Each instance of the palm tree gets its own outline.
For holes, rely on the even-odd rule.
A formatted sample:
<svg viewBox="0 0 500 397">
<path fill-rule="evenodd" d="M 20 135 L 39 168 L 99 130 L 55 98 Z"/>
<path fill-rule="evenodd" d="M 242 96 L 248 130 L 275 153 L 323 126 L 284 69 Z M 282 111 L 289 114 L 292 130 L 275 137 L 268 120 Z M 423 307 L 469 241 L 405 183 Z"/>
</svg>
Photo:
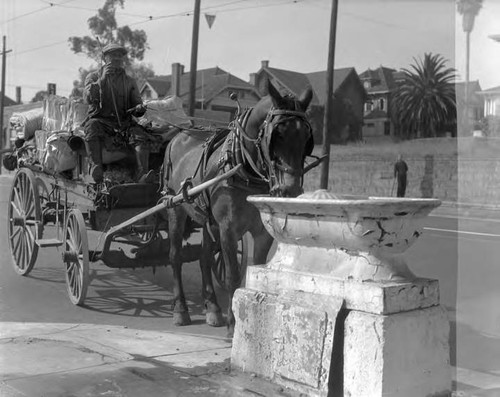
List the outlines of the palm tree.
<svg viewBox="0 0 500 397">
<path fill-rule="evenodd" d="M 469 92 L 469 72 L 470 50 L 470 35 L 474 27 L 475 18 L 478 14 L 482 6 L 482 0 L 457 0 L 457 10 L 460 15 L 462 15 L 462 24 L 463 30 L 466 34 L 466 64 L 465 87 L 465 99 L 464 97 L 465 105 L 464 114 L 466 116 L 464 120 L 467 123 L 465 127 L 468 128 L 469 116 L 468 112 Z"/>
<path fill-rule="evenodd" d="M 409 69 L 403 69 L 404 77 L 403 81 L 395 91 L 391 99 L 391 112 L 394 123 L 411 136 L 426 137 L 435 137 L 437 132 L 452 120 L 456 118 L 456 107 L 454 83 L 455 77 L 455 69 L 446 67 L 446 60 L 438 54 L 425 53 L 424 59 L 414 60 L 415 64 Z"/>
</svg>

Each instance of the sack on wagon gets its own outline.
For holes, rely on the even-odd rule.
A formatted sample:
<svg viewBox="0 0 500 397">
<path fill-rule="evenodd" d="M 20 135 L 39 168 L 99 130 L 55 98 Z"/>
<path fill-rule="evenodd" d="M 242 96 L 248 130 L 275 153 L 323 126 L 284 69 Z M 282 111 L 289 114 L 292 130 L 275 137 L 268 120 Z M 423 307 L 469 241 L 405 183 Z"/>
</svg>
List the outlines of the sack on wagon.
<svg viewBox="0 0 500 397">
<path fill-rule="evenodd" d="M 83 102 L 83 100 L 70 100 L 69 105 L 69 109 L 67 115 L 66 122 L 64 126 L 66 130 L 70 131 L 74 131 L 81 128 L 81 125 L 88 115 L 89 105 Z"/>
<path fill-rule="evenodd" d="M 47 138 L 43 166 L 49 171 L 56 172 L 58 173 L 74 169 L 77 165 L 78 161 L 77 153 L 71 149 L 68 144 L 68 140 L 72 135 L 66 132 L 58 132 L 51 135 Z"/>
<path fill-rule="evenodd" d="M 40 164 L 43 164 L 46 154 L 47 141 L 50 136 L 54 134 L 53 132 L 42 130 L 38 130 L 36 131 L 35 132 L 35 141 L 37 152 L 37 159 Z"/>
<path fill-rule="evenodd" d="M 10 129 L 15 132 L 15 136 L 19 139 L 25 140 L 29 140 L 33 138 L 36 130 L 40 130 L 42 128 L 43 112 L 43 108 L 37 108 L 25 112 L 13 113 L 9 120 Z"/>
<path fill-rule="evenodd" d="M 48 131 L 60 131 L 65 129 L 69 110 L 69 99 L 55 95 L 49 95 L 44 99 L 43 112 L 43 116 L 42 129 Z"/>
<path fill-rule="evenodd" d="M 141 124 L 144 124 L 144 118 L 151 126 L 152 132 L 168 132 L 171 127 L 177 127 L 175 126 L 186 128 L 190 127 L 192 123 L 186 114 L 183 108 L 183 103 L 182 99 L 176 96 L 170 96 L 163 99 L 155 100 L 150 100 L 145 102 L 147 110 L 143 117 Z"/>
</svg>

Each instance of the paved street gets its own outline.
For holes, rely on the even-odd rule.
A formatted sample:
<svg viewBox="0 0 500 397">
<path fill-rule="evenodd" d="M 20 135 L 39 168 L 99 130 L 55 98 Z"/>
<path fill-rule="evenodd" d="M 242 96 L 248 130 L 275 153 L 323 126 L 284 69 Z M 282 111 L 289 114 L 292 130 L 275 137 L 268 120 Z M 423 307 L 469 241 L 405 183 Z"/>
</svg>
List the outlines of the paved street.
<svg viewBox="0 0 500 397">
<path fill-rule="evenodd" d="M 49 324 L 56 329 L 76 326 L 76 331 L 85 336 L 85 327 L 93 325 L 96 340 L 114 331 L 129 339 L 137 331 L 146 331 L 160 337 L 160 332 L 170 332 L 181 350 L 188 339 L 200 336 L 213 338 L 213 345 L 225 351 L 219 358 L 227 358 L 230 346 L 225 339 L 225 328 L 212 328 L 205 325 L 200 298 L 200 280 L 198 263 L 190 263 L 183 266 L 186 291 L 192 312 L 193 325 L 181 329 L 173 326 L 169 301 L 172 284 L 170 268 L 160 268 L 154 275 L 151 269 L 119 270 L 92 266 L 92 279 L 85 307 L 72 306 L 67 296 L 60 252 L 55 248 L 45 248 L 40 251 L 38 262 L 29 277 L 19 277 L 12 268 L 3 226 L 0 236 L 1 267 L 0 290 L 0 321 L 13 327 L 26 327 L 20 323 L 33 323 L 33 329 Z M 499 253 L 500 217 L 498 212 L 442 206 L 426 221 L 424 236 L 408 251 L 407 258 L 411 268 L 418 276 L 440 279 L 441 302 L 449 311 L 452 322 L 452 364 L 457 368 L 453 377 L 458 378 L 457 389 L 465 395 L 491 396 L 500 395 L 500 316 L 498 280 L 500 280 L 500 269 L 497 258 Z M 3 175 L 0 179 L 0 224 L 6 225 L 6 206 L 11 180 Z M 219 290 L 220 301 L 226 308 L 225 295 Z M 92 233 L 92 239 L 99 239 L 99 234 Z M 174 336 L 180 333 L 186 335 L 185 339 Z M 50 355 L 50 345 L 45 352 Z M 158 345 L 159 355 L 163 348 Z M 10 337 L 3 333 L 2 338 Z"/>
</svg>

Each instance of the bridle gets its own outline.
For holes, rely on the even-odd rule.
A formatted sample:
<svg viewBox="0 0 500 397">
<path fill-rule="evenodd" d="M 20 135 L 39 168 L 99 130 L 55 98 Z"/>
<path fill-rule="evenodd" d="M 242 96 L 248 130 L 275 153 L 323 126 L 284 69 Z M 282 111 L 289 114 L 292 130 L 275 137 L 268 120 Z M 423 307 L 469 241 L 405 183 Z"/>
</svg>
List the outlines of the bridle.
<svg viewBox="0 0 500 397">
<path fill-rule="evenodd" d="M 230 127 L 234 135 L 236 152 L 234 157 L 245 165 L 247 165 L 255 176 L 262 181 L 268 183 L 271 188 L 281 181 L 279 177 L 284 173 L 300 177 L 302 187 L 304 171 L 303 165 L 305 157 L 310 155 L 314 146 L 311 126 L 304 111 L 277 109 L 273 107 L 268 112 L 265 119 L 259 127 L 257 137 L 253 138 L 248 134 L 245 128 L 251 113 L 252 109 L 246 110 L 241 116 L 236 118 Z M 301 162 L 302 166 L 298 169 L 283 165 L 279 158 L 275 158 L 273 148 L 273 136 L 278 126 L 284 123 L 297 120 L 304 123 L 307 129 L 307 138 L 304 157 Z M 252 157 L 251 154 L 244 144 L 244 141 L 250 142 L 255 146 L 257 154 L 256 162 Z"/>
</svg>

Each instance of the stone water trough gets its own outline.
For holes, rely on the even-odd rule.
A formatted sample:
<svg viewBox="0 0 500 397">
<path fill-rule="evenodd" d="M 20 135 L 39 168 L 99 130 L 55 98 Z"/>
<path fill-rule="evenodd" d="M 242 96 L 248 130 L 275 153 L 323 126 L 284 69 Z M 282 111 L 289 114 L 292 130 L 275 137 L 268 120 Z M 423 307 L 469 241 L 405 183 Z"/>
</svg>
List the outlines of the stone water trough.
<svg viewBox="0 0 500 397">
<path fill-rule="evenodd" d="M 445 310 L 439 304 L 439 289 L 437 280 L 418 278 L 407 265 L 404 253 L 423 232 L 422 221 L 441 201 L 433 199 L 392 198 L 356 198 L 335 195 L 327 191 L 321 190 L 294 198 L 276 198 L 265 196 L 252 196 L 247 199 L 259 209 L 264 225 L 277 242 L 276 251 L 267 264 L 248 267 L 245 288 L 237 289 L 233 301 L 233 310 L 236 316 L 236 326 L 231 359 L 233 368 L 253 373 L 310 396 L 443 396 L 450 395 L 451 377 L 449 362 L 449 324 Z"/>
</svg>

